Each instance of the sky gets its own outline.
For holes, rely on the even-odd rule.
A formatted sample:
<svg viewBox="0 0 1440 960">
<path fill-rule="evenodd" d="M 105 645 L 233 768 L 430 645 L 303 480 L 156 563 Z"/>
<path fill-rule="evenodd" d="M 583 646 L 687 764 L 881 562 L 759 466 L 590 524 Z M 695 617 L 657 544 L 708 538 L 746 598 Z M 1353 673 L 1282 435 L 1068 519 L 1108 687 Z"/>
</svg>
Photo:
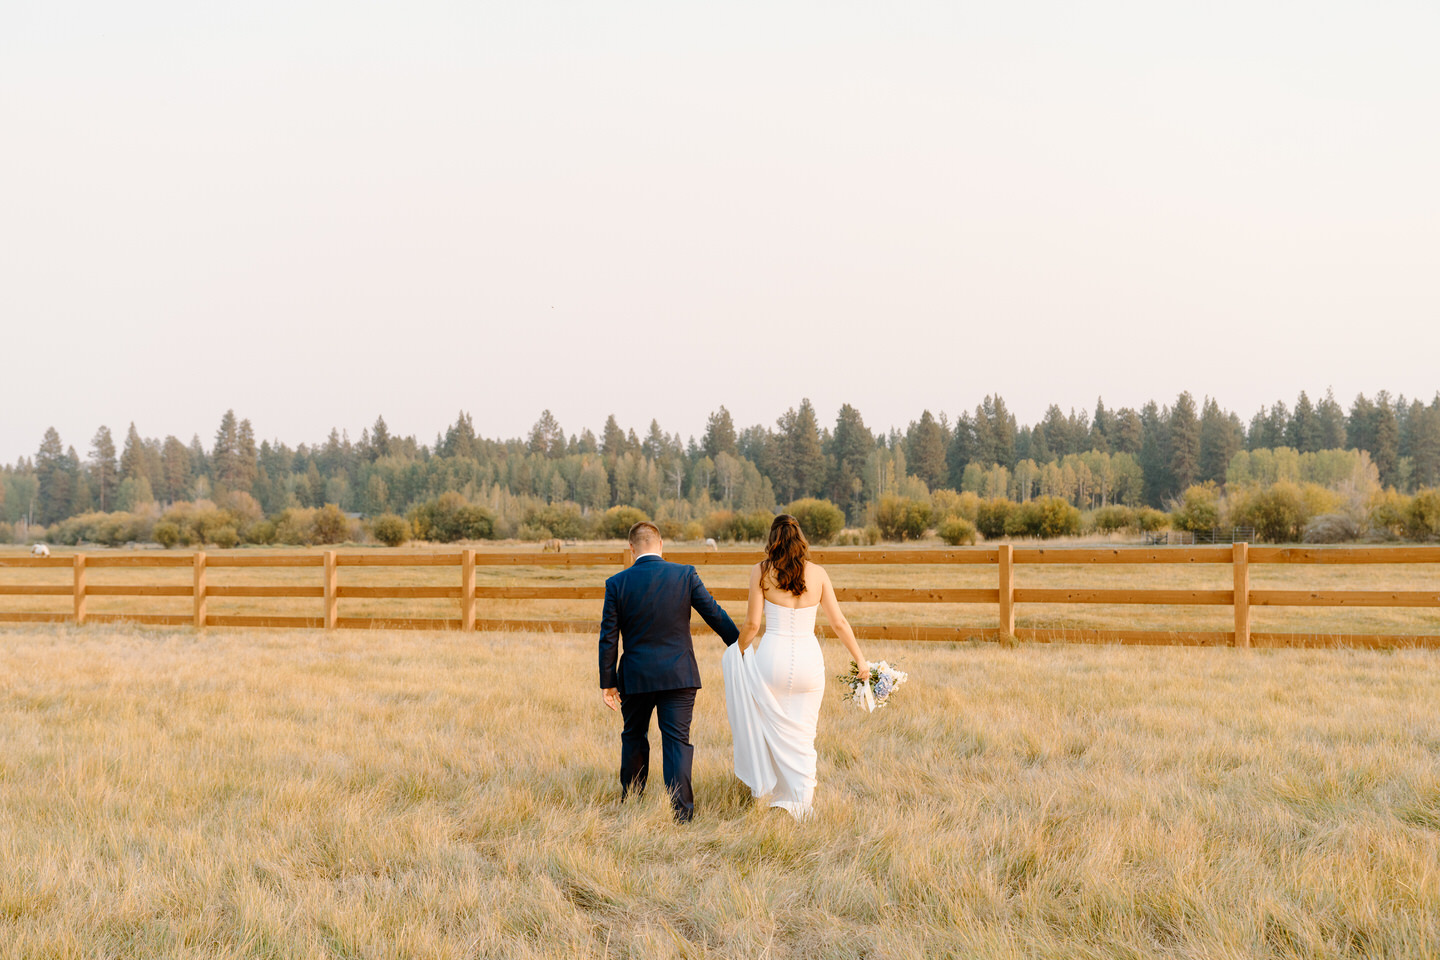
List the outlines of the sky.
<svg viewBox="0 0 1440 960">
<path fill-rule="evenodd" d="M 98 425 L 210 442 L 225 409 L 251 420 L 260 438 L 316 443 L 337 425 L 356 437 L 375 417 L 426 442 L 465 409 L 484 436 L 521 436 L 547 407 L 572 434 L 615 414 L 623 426 L 697 435 L 722 403 L 741 425 L 767 423 L 808 396 L 826 422 L 848 401 L 876 428 L 903 427 L 924 409 L 955 415 L 997 392 L 1024 423 L 1039 420 L 1048 404 L 1089 409 L 1208 395 L 1247 418 L 1261 405 L 1333 389 L 1341 402 L 1382 389 L 1429 399 L 1440 387 L 1440 5 L 1432 3 L 850 3 L 435 2 L 0 2 L 0 460 L 33 454 L 48 425 L 84 454 Z"/>
</svg>

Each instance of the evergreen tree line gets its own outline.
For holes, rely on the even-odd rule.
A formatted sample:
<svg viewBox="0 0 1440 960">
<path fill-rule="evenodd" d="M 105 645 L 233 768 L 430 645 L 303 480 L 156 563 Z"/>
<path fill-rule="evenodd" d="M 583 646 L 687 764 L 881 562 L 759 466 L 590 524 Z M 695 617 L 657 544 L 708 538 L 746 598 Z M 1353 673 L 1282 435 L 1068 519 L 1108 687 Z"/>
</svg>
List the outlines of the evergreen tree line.
<svg viewBox="0 0 1440 960">
<path fill-rule="evenodd" d="M 1299 456 L 1333 450 L 1364 451 L 1383 486 L 1404 493 L 1440 484 L 1440 392 L 1428 404 L 1385 393 L 1356 397 L 1347 410 L 1328 392 L 1317 404 L 1302 391 L 1295 403 L 1262 407 L 1247 422 L 1209 398 L 1198 404 L 1187 391 L 1171 404 L 1112 409 L 1098 400 L 1093 412 L 1050 406 L 1040 422 L 1021 426 L 998 395 L 953 418 L 926 410 L 904 430 L 873 431 L 853 405 L 842 406 L 833 424 L 822 425 L 809 399 L 788 410 L 773 424 L 739 428 L 723 405 L 709 417 L 702 437 L 683 440 L 652 420 L 643 437 L 609 417 L 598 436 L 588 429 L 568 434 L 549 410 L 542 413 L 525 438 L 491 439 L 480 435 L 466 411 L 430 443 L 391 434 L 382 416 L 355 441 L 337 428 L 319 445 L 258 441 L 250 421 L 226 412 L 208 449 L 199 439 L 145 438 L 131 423 L 119 448 L 108 426 L 97 429 L 84 458 L 51 427 L 34 455 L 0 469 L 0 512 L 15 538 L 77 516 L 120 511 L 158 513 L 167 504 L 209 501 L 232 504 L 237 515 L 270 517 L 328 506 L 366 517 L 409 512 L 448 493 L 490 511 L 496 537 L 536 532 L 559 506 L 582 516 L 633 506 L 651 517 L 694 523 L 718 511 L 745 517 L 808 497 L 833 501 L 853 527 L 874 521 L 877 505 L 887 497 L 916 497 L 947 489 L 1024 502 L 1041 497 L 1062 499 L 1078 507 L 1166 507 L 1194 485 L 1234 482 L 1239 454 L 1284 450 Z"/>
</svg>

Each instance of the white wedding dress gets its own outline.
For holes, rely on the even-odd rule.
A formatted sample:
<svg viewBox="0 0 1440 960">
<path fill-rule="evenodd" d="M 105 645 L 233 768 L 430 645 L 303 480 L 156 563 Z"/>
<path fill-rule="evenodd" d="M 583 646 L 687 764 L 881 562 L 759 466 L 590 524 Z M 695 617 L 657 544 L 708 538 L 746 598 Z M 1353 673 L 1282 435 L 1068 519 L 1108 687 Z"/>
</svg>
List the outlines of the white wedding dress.
<svg viewBox="0 0 1440 960">
<path fill-rule="evenodd" d="M 769 798 L 769 806 L 783 808 L 800 820 L 810 814 L 816 780 L 817 753 L 814 746 L 819 712 L 825 686 L 825 664 L 815 630 L 818 604 L 795 609 L 764 601 L 765 632 L 742 654 L 737 643 L 728 647 L 722 657 L 727 712 L 732 733 L 736 774 L 751 790 L 756 799 Z"/>
</svg>

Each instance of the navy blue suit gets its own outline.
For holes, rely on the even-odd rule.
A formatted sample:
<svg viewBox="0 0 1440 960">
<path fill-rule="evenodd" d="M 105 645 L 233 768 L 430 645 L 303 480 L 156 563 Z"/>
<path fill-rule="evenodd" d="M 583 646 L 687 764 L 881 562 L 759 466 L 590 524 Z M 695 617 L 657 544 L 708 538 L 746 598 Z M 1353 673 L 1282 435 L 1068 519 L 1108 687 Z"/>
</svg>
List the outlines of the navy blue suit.
<svg viewBox="0 0 1440 960">
<path fill-rule="evenodd" d="M 632 788 L 642 792 L 648 778 L 649 747 L 648 734 L 651 713 L 656 712 L 662 740 L 663 777 L 679 820 L 690 820 L 694 808 L 691 780 L 693 748 L 688 739 L 695 695 L 701 683 L 690 630 L 691 610 L 695 610 L 728 646 L 738 640 L 738 630 L 727 613 L 715 602 L 693 566 L 674 564 L 654 555 L 639 557 L 631 567 L 607 579 L 599 642 L 600 687 L 619 689 L 624 720 L 620 777 L 623 799 Z M 616 656 L 623 637 L 623 654 Z"/>
</svg>

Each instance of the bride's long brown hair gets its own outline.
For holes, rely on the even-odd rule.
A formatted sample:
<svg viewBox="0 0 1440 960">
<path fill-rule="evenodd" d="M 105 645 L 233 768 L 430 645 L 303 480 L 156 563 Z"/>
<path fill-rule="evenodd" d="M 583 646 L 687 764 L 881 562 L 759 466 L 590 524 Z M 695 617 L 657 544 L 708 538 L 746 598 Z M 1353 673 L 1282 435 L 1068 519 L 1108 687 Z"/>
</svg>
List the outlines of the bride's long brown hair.
<svg viewBox="0 0 1440 960">
<path fill-rule="evenodd" d="M 792 515 L 782 514 L 775 518 L 770 529 L 765 558 L 761 563 L 761 580 L 762 584 L 769 578 L 777 588 L 798 597 L 805 593 L 805 566 L 808 559 L 809 544 L 797 520 Z"/>
</svg>

